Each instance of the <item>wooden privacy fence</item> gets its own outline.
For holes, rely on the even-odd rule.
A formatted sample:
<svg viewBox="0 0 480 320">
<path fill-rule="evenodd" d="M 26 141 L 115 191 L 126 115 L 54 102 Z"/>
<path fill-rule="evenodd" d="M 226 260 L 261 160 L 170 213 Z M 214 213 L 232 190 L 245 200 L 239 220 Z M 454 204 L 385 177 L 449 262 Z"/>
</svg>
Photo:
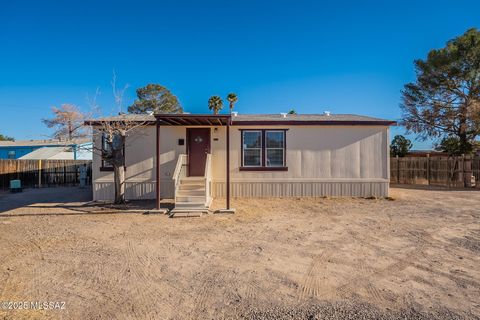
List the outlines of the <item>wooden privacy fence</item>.
<svg viewBox="0 0 480 320">
<path fill-rule="evenodd" d="M 0 160 L 0 190 L 8 190 L 10 186 L 10 180 L 20 179 L 23 187 L 40 187 L 63 186 L 69 186 L 79 184 L 79 166 L 87 165 L 87 183 L 91 184 L 91 171 L 92 161 L 86 160 Z"/>
<path fill-rule="evenodd" d="M 475 177 L 477 188 L 480 187 L 480 157 L 464 156 L 449 157 L 445 156 L 438 156 L 432 157 L 428 156 L 422 157 L 392 157 L 390 160 L 390 182 L 400 184 L 412 184 L 433 185 L 453 187 L 472 187 L 472 176 Z"/>
</svg>

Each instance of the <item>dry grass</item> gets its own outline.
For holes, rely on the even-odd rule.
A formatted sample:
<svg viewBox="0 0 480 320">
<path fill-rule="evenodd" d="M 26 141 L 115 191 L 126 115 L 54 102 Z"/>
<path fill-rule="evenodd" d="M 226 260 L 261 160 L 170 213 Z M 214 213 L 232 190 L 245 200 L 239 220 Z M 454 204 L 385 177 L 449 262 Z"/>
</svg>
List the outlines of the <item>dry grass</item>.
<svg viewBox="0 0 480 320">
<path fill-rule="evenodd" d="M 74 212 L 67 205 L 54 210 L 55 204 L 17 208 L 0 217 L 0 301 L 66 301 L 66 311 L 0 311 L 0 316 L 8 319 L 25 318 L 101 319 L 130 318 L 148 319 L 249 318 L 357 318 L 472 318 L 480 316 L 478 297 L 480 292 L 479 246 L 480 242 L 480 192 L 392 189 L 394 201 L 379 199 L 237 199 L 232 202 L 237 211 L 235 215 L 211 215 L 200 218 L 170 219 L 162 215 L 118 214 L 81 215 L 34 215 L 51 212 Z M 213 206 L 222 207 L 221 201 L 216 201 Z M 14 216 L 19 212 L 33 215 Z"/>
</svg>

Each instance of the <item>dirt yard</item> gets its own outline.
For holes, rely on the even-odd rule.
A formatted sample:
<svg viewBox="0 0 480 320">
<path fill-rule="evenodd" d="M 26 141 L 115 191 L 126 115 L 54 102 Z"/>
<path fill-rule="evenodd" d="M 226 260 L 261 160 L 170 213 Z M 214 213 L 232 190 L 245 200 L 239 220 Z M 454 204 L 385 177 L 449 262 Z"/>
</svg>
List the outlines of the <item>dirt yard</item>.
<svg viewBox="0 0 480 320">
<path fill-rule="evenodd" d="M 253 199 L 232 201 L 237 213 L 233 215 L 170 219 L 163 215 L 85 213 L 81 211 L 82 196 L 77 193 L 73 203 L 29 202 L 16 207 L 11 195 L 0 195 L 0 204 L 4 205 L 0 218 L 0 301 L 28 301 L 65 302 L 64 310 L 0 310 L 0 318 L 125 319 L 204 319 L 232 318 L 263 319 L 397 319 L 480 318 L 480 191 L 437 191 L 396 188 L 391 193 L 395 200 L 343 199 Z M 59 192 L 57 198 L 67 199 Z"/>
</svg>

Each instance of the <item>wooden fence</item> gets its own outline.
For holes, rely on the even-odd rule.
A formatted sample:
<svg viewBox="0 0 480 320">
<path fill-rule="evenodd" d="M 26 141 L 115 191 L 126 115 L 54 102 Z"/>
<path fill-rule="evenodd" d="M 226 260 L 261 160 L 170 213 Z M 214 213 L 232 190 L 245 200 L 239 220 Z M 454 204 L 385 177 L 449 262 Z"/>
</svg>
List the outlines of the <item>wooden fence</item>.
<svg viewBox="0 0 480 320">
<path fill-rule="evenodd" d="M 390 182 L 400 184 L 413 184 L 432 185 L 454 187 L 472 187 L 472 177 L 474 175 L 477 187 L 480 187 L 480 157 L 463 156 L 453 157 L 434 157 L 427 156 L 423 157 L 392 157 L 390 160 Z"/>
<path fill-rule="evenodd" d="M 79 184 L 79 166 L 87 165 L 87 171 L 88 183 L 91 183 L 91 171 L 92 161 L 84 160 L 0 160 L 0 190 L 8 190 L 10 186 L 10 180 L 20 179 L 23 187 L 40 187 L 63 186 L 70 186 Z"/>
</svg>

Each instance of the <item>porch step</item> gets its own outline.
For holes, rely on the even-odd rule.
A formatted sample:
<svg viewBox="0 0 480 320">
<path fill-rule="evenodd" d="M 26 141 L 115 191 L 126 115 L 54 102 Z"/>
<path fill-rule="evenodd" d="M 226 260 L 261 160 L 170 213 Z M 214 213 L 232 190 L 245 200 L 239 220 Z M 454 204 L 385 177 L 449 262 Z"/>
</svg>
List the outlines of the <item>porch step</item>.
<svg viewBox="0 0 480 320">
<path fill-rule="evenodd" d="M 204 188 L 202 189 L 179 189 L 179 190 L 176 195 L 177 197 L 188 196 L 205 196 L 205 190 Z"/>
<path fill-rule="evenodd" d="M 205 193 L 203 191 L 203 195 L 197 195 L 181 194 L 177 194 L 177 196 L 175 198 L 175 202 L 186 202 L 201 203 L 205 203 L 206 201 Z"/>
<path fill-rule="evenodd" d="M 208 209 L 206 206 L 207 201 L 205 183 L 205 177 L 183 177 L 180 181 L 175 197 L 175 208 L 171 212 L 171 217 L 177 217 L 184 216 L 182 217 L 200 216 L 204 213 L 208 213 Z"/>
<path fill-rule="evenodd" d="M 205 182 L 205 178 L 203 177 L 185 177 L 181 179 L 180 183 L 183 184 L 204 184 Z"/>
<path fill-rule="evenodd" d="M 173 209 L 170 213 L 169 217 L 171 218 L 190 217 L 200 217 L 204 214 L 205 214 L 209 213 L 207 209 Z"/>
<path fill-rule="evenodd" d="M 176 201 L 175 204 L 175 209 L 190 209 L 207 210 L 207 208 L 205 206 L 205 201 L 201 202 L 180 201 Z"/>
<path fill-rule="evenodd" d="M 202 191 L 205 193 L 205 187 L 204 185 L 200 185 L 188 184 L 184 185 L 180 184 L 179 187 L 179 191 L 185 191 L 189 190 Z"/>
</svg>

